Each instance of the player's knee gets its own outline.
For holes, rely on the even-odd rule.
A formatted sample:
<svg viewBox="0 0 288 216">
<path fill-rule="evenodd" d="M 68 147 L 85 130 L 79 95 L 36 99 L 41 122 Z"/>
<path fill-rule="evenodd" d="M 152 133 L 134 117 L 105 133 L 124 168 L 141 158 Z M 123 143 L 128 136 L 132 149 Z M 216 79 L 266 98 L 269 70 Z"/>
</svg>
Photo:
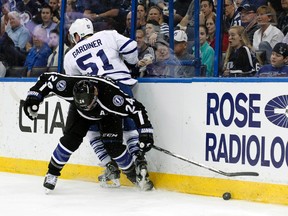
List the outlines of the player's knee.
<svg viewBox="0 0 288 216">
<path fill-rule="evenodd" d="M 118 157 L 126 151 L 126 146 L 122 144 L 122 141 L 121 143 L 113 142 L 104 142 L 104 146 L 107 152 L 112 158 L 116 158 Z"/>
<path fill-rule="evenodd" d="M 123 134 L 124 141 L 126 142 L 129 153 L 133 155 L 138 153 L 140 149 L 139 146 L 139 134 L 137 130 L 133 130 L 129 131 L 124 131 Z"/>
<path fill-rule="evenodd" d="M 83 138 L 75 135 L 70 134 L 66 134 L 60 138 L 60 143 L 66 148 L 73 152 L 76 151 L 82 142 L 83 140 Z"/>
<path fill-rule="evenodd" d="M 90 142 L 100 137 L 101 136 L 99 131 L 93 131 L 89 130 L 86 135 L 87 139 L 88 137 L 89 142 Z"/>
<path fill-rule="evenodd" d="M 139 134 L 137 130 L 131 130 L 127 131 L 123 131 L 123 138 L 125 142 L 126 140 L 126 143 L 137 142 L 138 142 Z"/>
<path fill-rule="evenodd" d="M 133 119 L 127 117 L 125 118 L 124 119 L 124 130 L 126 131 L 137 130 L 137 128 L 135 122 L 134 123 Z"/>
</svg>

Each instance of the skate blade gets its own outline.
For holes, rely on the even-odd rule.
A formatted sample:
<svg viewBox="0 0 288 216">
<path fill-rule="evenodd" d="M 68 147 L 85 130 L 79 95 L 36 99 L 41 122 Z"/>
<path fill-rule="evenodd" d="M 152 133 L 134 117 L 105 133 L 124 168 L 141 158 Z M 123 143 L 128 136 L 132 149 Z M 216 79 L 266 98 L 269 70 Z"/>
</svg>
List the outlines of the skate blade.
<svg viewBox="0 0 288 216">
<path fill-rule="evenodd" d="M 120 181 L 119 179 L 114 179 L 110 181 L 106 181 L 104 180 L 99 181 L 101 187 L 106 188 L 117 188 L 121 186 Z"/>
</svg>

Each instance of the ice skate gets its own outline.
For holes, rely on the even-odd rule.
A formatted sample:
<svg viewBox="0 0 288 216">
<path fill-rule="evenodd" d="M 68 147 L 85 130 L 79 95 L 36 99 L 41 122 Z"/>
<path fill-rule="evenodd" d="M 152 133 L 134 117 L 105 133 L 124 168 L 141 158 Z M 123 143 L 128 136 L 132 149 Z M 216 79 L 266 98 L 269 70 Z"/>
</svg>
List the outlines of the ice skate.
<svg viewBox="0 0 288 216">
<path fill-rule="evenodd" d="M 144 191 L 148 191 L 152 190 L 154 186 L 153 182 L 149 179 L 149 176 L 147 168 L 147 162 L 144 156 L 142 155 L 137 155 L 137 157 L 135 160 L 136 178 L 136 184 L 140 189 L 140 190 Z"/>
<path fill-rule="evenodd" d="M 52 189 L 53 191 L 55 187 L 58 179 L 58 176 L 53 175 L 49 173 L 47 173 L 45 177 L 43 185 L 45 188 L 45 193 L 48 194 Z"/>
<path fill-rule="evenodd" d="M 106 165 L 106 168 L 103 174 L 99 176 L 98 177 L 99 182 L 101 187 L 120 187 L 120 171 L 117 165 L 113 160 Z"/>
</svg>

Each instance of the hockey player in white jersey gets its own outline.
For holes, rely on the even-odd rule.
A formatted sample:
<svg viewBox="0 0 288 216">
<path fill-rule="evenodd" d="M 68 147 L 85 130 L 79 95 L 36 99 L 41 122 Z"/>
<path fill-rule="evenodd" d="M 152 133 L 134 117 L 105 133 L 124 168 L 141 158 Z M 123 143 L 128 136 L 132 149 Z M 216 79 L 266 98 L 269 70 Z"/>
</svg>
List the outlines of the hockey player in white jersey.
<svg viewBox="0 0 288 216">
<path fill-rule="evenodd" d="M 64 68 L 67 75 L 98 75 L 107 76 L 114 80 L 130 86 L 136 84 L 137 80 L 131 78 L 130 72 L 123 60 L 132 65 L 134 65 L 139 61 L 138 59 L 137 42 L 120 34 L 115 30 L 106 30 L 94 33 L 93 35 L 93 25 L 91 21 L 85 17 L 81 19 L 77 19 L 71 26 L 69 30 L 70 40 L 76 45 L 64 56 Z"/>
<path fill-rule="evenodd" d="M 130 65 L 135 65 L 138 61 L 137 42 L 120 34 L 114 30 L 106 30 L 94 33 L 92 22 L 86 18 L 78 19 L 70 26 L 69 33 L 70 41 L 76 45 L 64 56 L 64 68 L 67 75 L 99 75 L 106 76 L 114 80 L 121 89 L 130 96 L 134 96 L 131 89 L 138 81 L 132 78 L 129 70 L 124 61 Z M 112 180 L 116 185 L 119 184 L 120 173 L 117 167 L 105 150 L 99 131 L 94 129 L 88 131 L 87 136 L 96 154 L 106 168 L 104 174 L 98 177 L 99 181 L 105 186 L 107 180 L 108 181 Z M 124 120 L 124 140 L 126 140 L 127 146 L 127 150 L 135 159 L 141 159 L 145 165 L 147 165 L 147 163 L 144 156 L 140 154 L 138 142 L 138 133 L 132 119 L 126 118 Z M 129 166 L 118 163 L 118 165 L 126 175 L 132 170 L 126 168 Z M 147 177 L 143 177 L 143 179 L 147 179 Z"/>
</svg>

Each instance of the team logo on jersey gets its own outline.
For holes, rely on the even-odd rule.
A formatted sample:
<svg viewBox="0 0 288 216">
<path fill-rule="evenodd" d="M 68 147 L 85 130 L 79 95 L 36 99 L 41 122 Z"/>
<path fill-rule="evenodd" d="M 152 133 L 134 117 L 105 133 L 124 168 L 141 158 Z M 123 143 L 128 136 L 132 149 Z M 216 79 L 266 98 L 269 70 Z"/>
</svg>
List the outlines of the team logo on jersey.
<svg viewBox="0 0 288 216">
<path fill-rule="evenodd" d="M 64 91 L 66 88 L 66 81 L 64 80 L 59 80 L 61 81 L 57 82 L 56 87 L 58 91 Z"/>
<path fill-rule="evenodd" d="M 118 106 L 122 106 L 124 102 L 124 98 L 123 97 L 119 95 L 115 95 L 113 98 L 113 103 L 114 105 L 120 107 Z"/>
<path fill-rule="evenodd" d="M 288 128 L 288 95 L 282 95 L 272 99 L 266 104 L 265 109 L 265 114 L 267 118 L 269 121 L 277 126 L 285 128 Z"/>
</svg>

